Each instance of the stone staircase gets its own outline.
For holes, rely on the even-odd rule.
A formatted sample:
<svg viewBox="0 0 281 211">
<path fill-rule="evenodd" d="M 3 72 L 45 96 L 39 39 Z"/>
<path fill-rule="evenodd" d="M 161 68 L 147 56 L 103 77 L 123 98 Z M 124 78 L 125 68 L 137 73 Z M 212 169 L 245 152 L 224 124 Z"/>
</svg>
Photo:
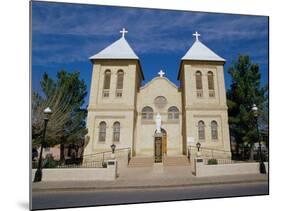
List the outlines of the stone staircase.
<svg viewBox="0 0 281 211">
<path fill-rule="evenodd" d="M 164 156 L 163 159 L 163 165 L 166 166 L 183 166 L 190 165 L 190 164 L 187 157 L 185 156 Z M 140 167 L 152 167 L 154 163 L 154 161 L 153 157 L 132 157 L 130 161 L 128 166 L 129 168 Z"/>
<path fill-rule="evenodd" d="M 163 157 L 163 162 L 164 166 L 185 166 L 190 164 L 188 160 L 187 156 L 168 156 L 166 157 L 167 156 Z"/>
<path fill-rule="evenodd" d="M 153 157 L 132 157 L 130 161 L 128 166 L 129 168 L 138 167 L 152 167 L 154 162 Z"/>
</svg>

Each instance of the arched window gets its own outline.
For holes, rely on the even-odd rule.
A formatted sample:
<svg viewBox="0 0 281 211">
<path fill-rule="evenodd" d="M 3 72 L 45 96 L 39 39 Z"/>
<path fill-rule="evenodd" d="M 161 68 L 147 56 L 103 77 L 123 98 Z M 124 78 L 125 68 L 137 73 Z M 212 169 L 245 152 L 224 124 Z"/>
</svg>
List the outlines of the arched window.
<svg viewBox="0 0 281 211">
<path fill-rule="evenodd" d="M 196 87 L 197 97 L 203 97 L 203 92 L 202 77 L 202 73 L 200 71 L 196 71 Z"/>
<path fill-rule="evenodd" d="M 122 70 L 118 70 L 117 74 L 117 78 L 116 93 L 116 97 L 122 97 L 123 82 L 124 78 L 124 71 Z"/>
<path fill-rule="evenodd" d="M 99 141 L 101 142 L 105 142 L 106 138 L 106 124 L 103 120 L 101 123 L 100 121 L 99 128 Z"/>
<path fill-rule="evenodd" d="M 117 75 L 117 89 L 123 89 L 123 82 L 124 74 L 123 70 L 118 70 Z"/>
<path fill-rule="evenodd" d="M 202 120 L 198 122 L 198 136 L 199 140 L 204 140 L 205 138 L 205 125 L 204 120 L 203 122 Z"/>
<path fill-rule="evenodd" d="M 113 125 L 113 141 L 115 142 L 119 142 L 120 140 L 120 123 L 119 122 L 115 122 Z"/>
<path fill-rule="evenodd" d="M 214 79 L 213 72 L 209 71 L 208 74 L 208 89 L 210 90 L 214 90 Z"/>
<path fill-rule="evenodd" d="M 179 119 L 179 111 L 177 107 L 173 106 L 169 108 L 168 111 L 168 119 Z"/>
<path fill-rule="evenodd" d="M 208 74 L 208 85 L 209 93 L 209 97 L 215 97 L 214 86 L 214 77 L 213 72 L 209 71 Z"/>
<path fill-rule="evenodd" d="M 211 124 L 211 136 L 213 140 L 217 140 L 218 138 L 218 126 L 216 121 L 212 121 Z"/>
<path fill-rule="evenodd" d="M 146 119 L 151 120 L 153 119 L 153 109 L 151 107 L 147 106 L 143 108 L 142 111 L 142 119 Z"/>
<path fill-rule="evenodd" d="M 202 90 L 202 73 L 200 71 L 196 71 L 196 89 L 198 90 Z"/>
<path fill-rule="evenodd" d="M 103 97 L 109 97 L 110 82 L 111 80 L 111 72 L 110 70 L 106 70 L 104 75 L 104 79 L 103 92 Z"/>
</svg>

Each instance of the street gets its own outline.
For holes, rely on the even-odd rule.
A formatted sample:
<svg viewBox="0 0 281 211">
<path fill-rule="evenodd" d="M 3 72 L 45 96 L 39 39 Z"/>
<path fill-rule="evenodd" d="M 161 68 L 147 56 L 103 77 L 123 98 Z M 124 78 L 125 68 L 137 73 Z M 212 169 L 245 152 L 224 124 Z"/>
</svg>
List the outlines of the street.
<svg viewBox="0 0 281 211">
<path fill-rule="evenodd" d="M 32 209 L 62 208 L 63 207 L 90 206 L 93 206 L 109 204 L 120 204 L 146 202 L 151 202 L 175 200 L 181 200 L 205 198 L 222 197 L 256 195 L 261 195 L 268 194 L 268 183 L 264 182 L 257 182 L 255 183 L 222 184 L 212 185 L 188 186 L 184 187 L 163 188 L 151 189 L 139 189 L 105 190 L 70 191 L 48 192 L 33 192 L 32 203 Z"/>
</svg>

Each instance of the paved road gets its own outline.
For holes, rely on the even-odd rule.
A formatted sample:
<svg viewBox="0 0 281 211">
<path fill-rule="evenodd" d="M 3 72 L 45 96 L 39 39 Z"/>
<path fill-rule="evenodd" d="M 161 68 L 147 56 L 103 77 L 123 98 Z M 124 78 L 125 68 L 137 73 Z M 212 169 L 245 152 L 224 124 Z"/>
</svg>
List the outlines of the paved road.
<svg viewBox="0 0 281 211">
<path fill-rule="evenodd" d="M 244 195 L 244 196 L 251 195 L 259 195 L 268 194 L 268 183 L 260 182 L 258 183 L 223 184 L 217 185 L 212 185 L 192 186 L 172 188 L 144 189 L 112 190 L 100 191 L 94 190 L 90 191 L 75 191 L 69 192 L 65 191 L 55 192 L 34 192 L 32 200 L 33 205 L 32 208 L 35 209 L 58 208 L 64 207 L 87 206 L 94 206 L 108 204 L 133 203 L 143 202 L 177 200 L 205 198 L 220 197 L 226 197 Z"/>
</svg>

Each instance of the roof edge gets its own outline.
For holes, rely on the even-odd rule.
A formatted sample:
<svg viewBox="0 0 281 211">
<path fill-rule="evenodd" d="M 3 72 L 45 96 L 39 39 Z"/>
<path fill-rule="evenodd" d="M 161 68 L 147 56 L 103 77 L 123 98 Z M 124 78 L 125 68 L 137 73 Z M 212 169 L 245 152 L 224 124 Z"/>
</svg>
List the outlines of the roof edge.
<svg viewBox="0 0 281 211">
<path fill-rule="evenodd" d="M 180 88 L 178 86 L 171 81 L 166 77 L 162 77 L 158 76 L 155 77 L 139 88 L 142 89 L 143 89 L 147 87 L 155 81 L 155 80 L 162 79 L 166 80 L 170 85 L 177 89 Z"/>
</svg>

